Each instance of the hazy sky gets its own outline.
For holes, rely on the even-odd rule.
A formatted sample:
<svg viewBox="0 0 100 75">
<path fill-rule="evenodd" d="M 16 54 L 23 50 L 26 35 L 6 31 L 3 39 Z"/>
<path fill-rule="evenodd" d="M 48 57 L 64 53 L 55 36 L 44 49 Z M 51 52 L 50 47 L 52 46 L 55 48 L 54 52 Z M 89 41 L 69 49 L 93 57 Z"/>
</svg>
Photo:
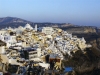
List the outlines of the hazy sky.
<svg viewBox="0 0 100 75">
<path fill-rule="evenodd" d="M 100 26 L 100 0 L 0 0 L 0 17 L 5 17 L 9 16 L 12 17 L 16 17 L 28 20 L 34 22 L 57 22 L 62 23 L 62 22 L 66 23 L 70 23 L 80 25 L 93 25 Z"/>
</svg>

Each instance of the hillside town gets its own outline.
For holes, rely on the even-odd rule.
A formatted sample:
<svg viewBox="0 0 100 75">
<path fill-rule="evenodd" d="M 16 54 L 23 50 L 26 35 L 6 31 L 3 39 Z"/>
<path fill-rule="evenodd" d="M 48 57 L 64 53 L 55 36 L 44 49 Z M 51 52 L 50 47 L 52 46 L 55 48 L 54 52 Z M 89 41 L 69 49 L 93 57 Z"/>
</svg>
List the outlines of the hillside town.
<svg viewBox="0 0 100 75">
<path fill-rule="evenodd" d="M 76 36 L 74 36 L 66 31 L 63 30 L 59 28 L 47 27 L 38 27 L 36 24 L 34 28 L 29 24 L 28 23 L 24 26 L 26 27 L 19 26 L 18 28 L 10 28 L 12 27 L 5 28 L 0 30 L 0 66 L 0 72 L 5 73 L 10 72 L 11 75 L 19 75 L 17 74 L 26 75 L 32 75 L 34 74 L 32 73 L 37 73 L 33 75 L 43 75 L 44 75 L 48 73 L 52 73 L 52 72 L 57 73 L 63 68 L 65 67 L 63 66 L 62 65 L 62 60 L 63 60 L 67 59 L 63 56 L 67 54 L 70 56 L 72 56 L 71 52 L 75 53 L 78 50 L 82 50 L 84 53 L 84 49 L 88 47 L 91 47 L 91 45 L 86 44 L 84 37 L 80 38 L 79 38 Z M 10 71 L 8 65 L 18 66 L 17 67 L 15 71 Z M 25 69 L 20 69 L 23 67 Z M 37 72 L 35 71 L 37 68 Z M 52 75 L 54 74 L 50 74 Z M 36 72 L 33 72 L 34 71 Z"/>
</svg>

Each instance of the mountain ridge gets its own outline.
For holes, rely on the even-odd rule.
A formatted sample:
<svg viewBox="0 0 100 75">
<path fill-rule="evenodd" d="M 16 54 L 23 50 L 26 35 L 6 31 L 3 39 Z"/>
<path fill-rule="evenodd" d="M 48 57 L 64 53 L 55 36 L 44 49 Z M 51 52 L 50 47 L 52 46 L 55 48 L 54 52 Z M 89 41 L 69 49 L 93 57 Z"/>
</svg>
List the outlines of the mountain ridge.
<svg viewBox="0 0 100 75">
<path fill-rule="evenodd" d="M 4 24 L 13 23 L 33 23 L 33 22 L 25 20 L 20 18 L 14 17 L 2 17 L 4 18 L 0 18 L 0 24 Z"/>
<path fill-rule="evenodd" d="M 0 29 L 8 27 L 12 27 L 25 26 L 26 23 L 32 24 L 31 25 L 33 28 L 36 23 L 39 27 L 48 26 L 53 26 L 51 27 L 55 26 L 57 27 L 66 26 L 72 26 L 72 24 L 67 23 L 69 24 L 63 23 L 58 23 L 44 22 L 33 22 L 25 20 L 20 18 L 14 17 L 2 17 L 4 18 L 0 18 Z"/>
</svg>

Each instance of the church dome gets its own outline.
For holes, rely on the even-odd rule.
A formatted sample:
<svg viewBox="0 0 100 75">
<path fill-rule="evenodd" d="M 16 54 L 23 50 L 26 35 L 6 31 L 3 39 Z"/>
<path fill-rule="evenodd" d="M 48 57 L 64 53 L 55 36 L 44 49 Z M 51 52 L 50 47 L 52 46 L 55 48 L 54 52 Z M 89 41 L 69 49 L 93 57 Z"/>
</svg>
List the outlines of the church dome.
<svg viewBox="0 0 100 75">
<path fill-rule="evenodd" d="M 18 29 L 23 29 L 23 27 L 21 26 L 19 26 Z"/>
<path fill-rule="evenodd" d="M 25 29 L 33 29 L 30 24 L 27 23 L 25 26 Z"/>
</svg>

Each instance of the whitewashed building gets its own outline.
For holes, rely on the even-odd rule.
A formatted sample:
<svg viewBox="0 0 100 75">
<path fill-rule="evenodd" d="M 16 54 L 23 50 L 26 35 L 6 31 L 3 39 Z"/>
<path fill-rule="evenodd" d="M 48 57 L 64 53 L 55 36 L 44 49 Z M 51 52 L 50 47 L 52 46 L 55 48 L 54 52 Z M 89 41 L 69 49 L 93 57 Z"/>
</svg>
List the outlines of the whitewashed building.
<svg viewBox="0 0 100 75">
<path fill-rule="evenodd" d="M 48 35 L 52 35 L 54 32 L 53 28 L 51 27 L 43 27 L 42 29 L 42 33 L 44 33 Z"/>
</svg>

